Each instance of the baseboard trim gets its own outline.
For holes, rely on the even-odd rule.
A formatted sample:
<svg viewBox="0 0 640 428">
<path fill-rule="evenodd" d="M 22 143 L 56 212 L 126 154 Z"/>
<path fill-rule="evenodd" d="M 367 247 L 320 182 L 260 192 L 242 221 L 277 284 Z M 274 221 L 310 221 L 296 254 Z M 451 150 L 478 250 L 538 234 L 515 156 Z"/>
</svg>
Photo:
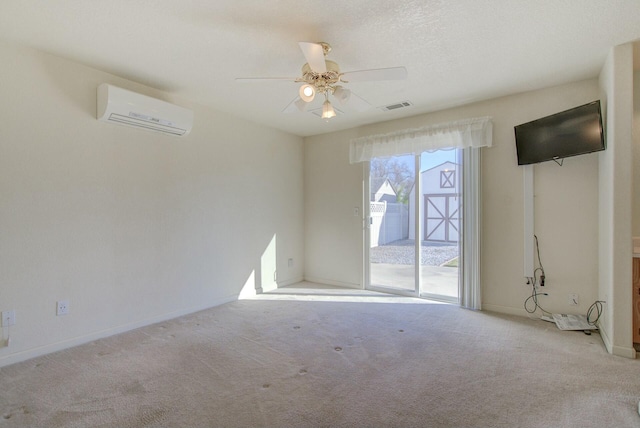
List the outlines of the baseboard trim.
<svg viewBox="0 0 640 428">
<path fill-rule="evenodd" d="M 20 351 L 0 357 L 0 367 L 6 366 L 28 360 L 37 357 L 70 348 L 132 330 L 197 312 L 237 300 L 238 295 L 232 295 L 209 302 L 205 304 L 191 307 L 122 325 L 106 329 L 58 342 Z"/>
<path fill-rule="evenodd" d="M 611 354 L 618 356 L 631 359 L 635 359 L 636 357 L 636 350 L 633 348 L 629 348 L 618 346 L 613 346 Z"/>
<path fill-rule="evenodd" d="M 304 278 L 302 277 L 298 277 L 298 278 L 282 281 L 278 281 L 277 284 L 278 288 L 284 287 L 299 283 L 304 281 Z"/>
<path fill-rule="evenodd" d="M 605 347 L 608 353 L 613 354 L 614 347 L 609 337 L 607 330 L 602 328 L 599 328 L 599 332 Z M 601 322 L 597 324 L 601 327 L 602 323 L 603 322 Z"/>
<path fill-rule="evenodd" d="M 349 283 L 340 281 L 336 281 L 322 278 L 309 277 L 305 276 L 304 281 L 320 284 L 329 285 L 347 288 L 358 289 L 362 289 L 362 286 L 359 284 Z"/>
<path fill-rule="evenodd" d="M 525 309 L 520 308 L 507 307 L 499 305 L 486 304 L 482 303 L 482 310 L 484 311 L 493 312 L 511 315 L 521 316 L 531 318 L 533 314 L 529 314 Z"/>
</svg>

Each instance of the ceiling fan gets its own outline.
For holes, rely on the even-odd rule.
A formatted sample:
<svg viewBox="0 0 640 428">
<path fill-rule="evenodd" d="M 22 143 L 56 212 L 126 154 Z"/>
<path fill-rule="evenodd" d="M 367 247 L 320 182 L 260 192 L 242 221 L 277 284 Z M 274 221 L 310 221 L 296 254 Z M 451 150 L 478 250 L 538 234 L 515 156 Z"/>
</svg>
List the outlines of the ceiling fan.
<svg viewBox="0 0 640 428">
<path fill-rule="evenodd" d="M 325 42 L 298 42 L 307 62 L 302 66 L 302 76 L 295 78 L 288 77 L 282 78 L 235 78 L 240 82 L 259 82 L 283 80 L 301 83 L 299 94 L 282 112 L 288 113 L 297 111 L 305 111 L 317 94 L 324 97 L 321 117 L 327 120 L 337 115 L 329 99 L 330 95 L 341 104 L 349 103 L 356 110 L 363 111 L 371 107 L 369 103 L 341 85 L 353 82 L 392 80 L 402 80 L 407 78 L 407 71 L 405 67 L 396 67 L 362 70 L 342 73 L 337 63 L 325 58 L 331 50 L 331 45 Z"/>
</svg>

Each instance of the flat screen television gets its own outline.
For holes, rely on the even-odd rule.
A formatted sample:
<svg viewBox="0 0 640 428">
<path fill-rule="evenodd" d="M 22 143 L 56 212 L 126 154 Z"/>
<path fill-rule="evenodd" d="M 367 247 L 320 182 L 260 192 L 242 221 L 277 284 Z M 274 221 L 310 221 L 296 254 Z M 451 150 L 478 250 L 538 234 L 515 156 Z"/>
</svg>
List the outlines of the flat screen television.
<svg viewBox="0 0 640 428">
<path fill-rule="evenodd" d="M 605 150 L 605 144 L 600 105 L 599 100 L 526 123 L 514 127 L 517 153 L 518 165 L 524 165 L 538 163 L 553 160 L 557 161 L 564 158 L 579 155 Z"/>
</svg>

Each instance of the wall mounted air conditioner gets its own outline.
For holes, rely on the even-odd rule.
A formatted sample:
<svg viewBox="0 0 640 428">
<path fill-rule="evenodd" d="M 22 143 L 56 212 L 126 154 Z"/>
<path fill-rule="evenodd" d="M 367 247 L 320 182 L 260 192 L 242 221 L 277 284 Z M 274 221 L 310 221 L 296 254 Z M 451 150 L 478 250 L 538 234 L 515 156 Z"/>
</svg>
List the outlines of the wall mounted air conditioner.
<svg viewBox="0 0 640 428">
<path fill-rule="evenodd" d="M 193 111 L 176 105 L 104 83 L 98 86 L 97 93 L 97 120 L 145 129 L 166 134 L 181 136 L 188 135 L 193 125 Z"/>
</svg>

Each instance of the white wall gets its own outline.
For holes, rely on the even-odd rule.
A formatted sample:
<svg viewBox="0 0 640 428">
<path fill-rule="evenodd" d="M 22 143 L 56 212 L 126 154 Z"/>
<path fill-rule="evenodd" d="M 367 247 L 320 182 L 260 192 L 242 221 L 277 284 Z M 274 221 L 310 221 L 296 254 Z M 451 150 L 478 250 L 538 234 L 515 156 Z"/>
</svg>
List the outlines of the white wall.
<svg viewBox="0 0 640 428">
<path fill-rule="evenodd" d="M 601 324 L 601 333 L 609 352 L 626 357 L 634 357 L 632 325 L 632 175 L 633 81 L 633 49 L 631 43 L 615 47 L 610 51 L 599 78 L 604 108 L 607 149 L 600 158 L 599 201 L 599 299 L 605 301 L 603 318 Z"/>
<path fill-rule="evenodd" d="M 632 235 L 637 237 L 640 236 L 640 71 L 634 71 L 633 94 L 634 99 L 633 136 L 633 194 L 632 221 Z"/>
<path fill-rule="evenodd" d="M 363 264 L 363 222 L 362 215 L 365 201 L 370 201 L 364 196 L 363 164 L 349 165 L 348 140 L 358 136 L 356 129 L 344 131 L 305 139 L 304 183 L 305 257 L 304 275 L 306 280 L 323 283 L 357 288 L 362 286 Z M 360 216 L 354 216 L 354 208 L 358 208 Z"/>
<path fill-rule="evenodd" d="M 513 126 L 598 99 L 598 80 L 594 79 L 469 105 L 444 111 L 416 116 L 305 139 L 305 277 L 312 280 L 356 286 L 362 285 L 362 219 L 353 216 L 353 206 L 362 207 L 363 164 L 349 165 L 349 139 L 356 137 L 480 116 L 492 116 L 494 124 L 494 147 L 482 150 L 483 194 L 483 236 L 482 259 L 483 309 L 524 315 L 523 303 L 530 292 L 523 277 L 523 173 L 517 165 Z M 563 168 L 552 162 L 535 165 L 536 232 L 540 240 L 542 260 L 547 274 L 546 290 L 551 296 L 540 299 L 545 308 L 554 312 L 586 313 L 588 306 L 598 298 L 598 159 L 599 153 L 565 159 Z M 568 293 L 579 293 L 580 306 L 568 306 Z"/>
<path fill-rule="evenodd" d="M 294 282 L 303 278 L 303 148 L 302 139 L 171 97 L 141 85 L 66 60 L 0 42 L 2 94 L 0 108 L 0 310 L 16 310 L 17 324 L 11 328 L 12 346 L 0 348 L 0 366 L 138 326 L 206 308 L 237 298 L 243 286 L 272 288 L 275 269 L 280 283 Z M 189 107 L 195 110 L 195 125 L 189 137 L 177 138 L 96 121 L 96 87 L 103 81 Z M 56 300 L 70 299 L 70 315 L 55 316 Z M 293 268 L 288 267 L 287 259 L 294 258 Z"/>
</svg>

